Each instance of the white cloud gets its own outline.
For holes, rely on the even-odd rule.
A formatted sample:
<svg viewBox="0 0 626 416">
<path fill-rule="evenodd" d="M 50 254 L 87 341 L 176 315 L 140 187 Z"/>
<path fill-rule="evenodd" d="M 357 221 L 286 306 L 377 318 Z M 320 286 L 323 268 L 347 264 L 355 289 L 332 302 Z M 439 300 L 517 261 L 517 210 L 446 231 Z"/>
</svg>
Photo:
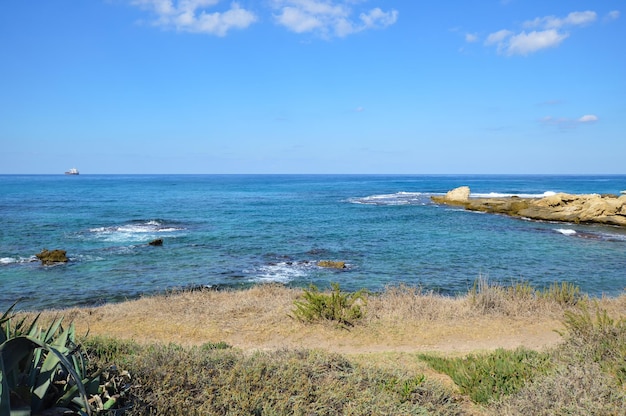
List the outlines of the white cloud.
<svg viewBox="0 0 626 416">
<path fill-rule="evenodd" d="M 584 115 L 577 119 L 573 119 L 565 117 L 560 117 L 556 118 L 551 116 L 546 116 L 538 120 L 543 124 L 550 125 L 554 125 L 565 128 L 573 128 L 581 124 L 587 124 L 596 122 L 600 119 L 595 115 L 589 114 L 591 115 Z"/>
<path fill-rule="evenodd" d="M 208 12 L 209 9 L 217 5 L 221 0 L 132 0 L 131 4 L 150 10 L 156 15 L 155 25 L 187 32 L 211 34 L 224 37 L 230 29 L 245 29 L 257 20 L 256 15 L 248 10 L 241 8 L 237 2 L 233 2 L 227 10 L 219 12 Z"/>
<path fill-rule="evenodd" d="M 508 30 L 501 30 L 488 35 L 488 36 L 485 42 L 486 45 L 500 44 L 500 43 L 504 42 L 505 39 L 513 34 L 513 32 Z"/>
<path fill-rule="evenodd" d="M 578 122 L 583 123 L 589 123 L 598 121 L 600 119 L 595 115 L 584 115 L 578 119 Z"/>
<path fill-rule="evenodd" d="M 524 22 L 524 27 L 528 28 L 559 29 L 568 26 L 583 26 L 594 22 L 597 18 L 597 14 L 592 11 L 585 11 L 583 12 L 572 12 L 563 18 L 559 18 L 552 16 L 538 17 L 533 20 Z"/>
<path fill-rule="evenodd" d="M 477 42 L 478 40 L 478 36 L 475 34 L 470 33 L 466 33 L 465 36 L 465 38 L 466 42 L 471 43 Z"/>
<path fill-rule="evenodd" d="M 615 10 L 610 12 L 609 12 L 606 17 L 606 20 L 617 20 L 620 16 L 620 11 Z"/>
<path fill-rule="evenodd" d="M 377 7 L 367 10 L 354 11 L 358 6 L 369 0 L 269 0 L 259 3 L 259 7 L 267 7 L 274 12 L 274 19 L 280 25 L 296 33 L 312 32 L 326 38 L 333 37 L 343 37 L 366 30 L 385 27 L 395 24 L 399 15 L 397 10 L 384 11 Z M 127 0 L 133 5 L 152 12 L 154 16 L 152 23 L 157 26 L 181 31 L 225 36 L 231 29 L 245 29 L 260 19 L 255 13 L 242 7 L 236 1 L 216 11 L 222 0 Z"/>
<path fill-rule="evenodd" d="M 273 0 L 272 5 L 276 13 L 275 18 L 277 23 L 296 33 L 313 32 L 323 37 L 342 37 L 369 29 L 382 28 L 392 25 L 397 21 L 398 13 L 395 9 L 387 12 L 379 8 L 375 8 L 368 11 L 360 13 L 358 19 L 353 17 L 354 12 L 350 4 L 359 3 L 353 0 L 334 1 L 328 0 Z"/>
<path fill-rule="evenodd" d="M 285 7 L 280 15 L 276 17 L 277 21 L 282 25 L 297 33 L 301 33 L 311 31 L 324 25 L 323 22 L 313 15 L 304 12 L 296 8 L 290 7 Z"/>
<path fill-rule="evenodd" d="M 535 31 L 529 33 L 523 32 L 517 35 L 511 36 L 508 40 L 508 44 L 505 51 L 506 55 L 528 55 L 539 50 L 558 46 L 561 42 L 569 36 L 569 34 L 562 34 L 553 29 L 539 32 Z"/>
<path fill-rule="evenodd" d="M 488 46 L 496 45 L 498 53 L 510 56 L 515 55 L 520 55 L 525 56 L 544 49 L 557 47 L 566 39 L 571 35 L 567 32 L 562 30 L 567 27 L 581 27 L 595 22 L 597 18 L 596 12 L 590 11 L 583 11 L 581 12 L 573 12 L 562 18 L 553 16 L 539 17 L 529 21 L 524 22 L 523 27 L 529 29 L 533 28 L 538 30 L 533 30 L 529 32 L 525 30 L 517 33 L 507 29 L 502 30 L 489 34 L 484 44 Z"/>
</svg>

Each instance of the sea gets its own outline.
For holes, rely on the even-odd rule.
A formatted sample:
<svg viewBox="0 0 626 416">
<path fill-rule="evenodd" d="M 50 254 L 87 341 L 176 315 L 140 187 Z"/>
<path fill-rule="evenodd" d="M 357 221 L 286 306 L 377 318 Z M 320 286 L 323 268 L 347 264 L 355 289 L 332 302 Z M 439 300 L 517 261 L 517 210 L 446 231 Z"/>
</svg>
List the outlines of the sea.
<svg viewBox="0 0 626 416">
<path fill-rule="evenodd" d="M 468 292 L 479 278 L 507 285 L 526 281 L 540 289 L 557 282 L 572 282 L 592 296 L 619 296 L 626 287 L 626 229 L 612 226 L 546 222 L 473 212 L 433 203 L 430 197 L 467 184 L 475 196 L 508 196 L 541 197 L 552 192 L 617 194 L 626 189 L 626 175 L 588 176 L 564 175 L 118 175 L 0 175 L 0 313 L 17 301 L 21 311 L 98 305 L 180 290 L 216 289 L 242 289 L 269 282 L 292 287 L 308 287 L 313 284 L 322 289 L 338 282 L 342 290 L 352 291 L 364 288 L 376 293 L 390 286 L 404 284 L 451 296 Z M 44 249 L 65 249 L 70 262 L 43 266 L 35 256 Z M 347 265 L 342 270 L 317 266 L 320 260 L 342 261 Z M 148 244 L 157 239 L 164 241 L 161 247 Z"/>
</svg>

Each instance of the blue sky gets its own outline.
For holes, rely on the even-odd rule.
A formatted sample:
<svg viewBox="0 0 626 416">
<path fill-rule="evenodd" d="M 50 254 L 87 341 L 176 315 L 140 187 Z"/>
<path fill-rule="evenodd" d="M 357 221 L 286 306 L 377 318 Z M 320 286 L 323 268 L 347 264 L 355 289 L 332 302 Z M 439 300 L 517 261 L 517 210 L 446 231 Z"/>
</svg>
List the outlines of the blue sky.
<svg viewBox="0 0 626 416">
<path fill-rule="evenodd" d="M 537 0 L 426 1 L 362 0 L 88 0 L 5 0 L 0 3 L 0 173 L 61 173 L 71 167 L 87 173 L 387 173 L 410 174 L 499 173 L 626 173 L 626 30 L 623 1 Z"/>
</svg>

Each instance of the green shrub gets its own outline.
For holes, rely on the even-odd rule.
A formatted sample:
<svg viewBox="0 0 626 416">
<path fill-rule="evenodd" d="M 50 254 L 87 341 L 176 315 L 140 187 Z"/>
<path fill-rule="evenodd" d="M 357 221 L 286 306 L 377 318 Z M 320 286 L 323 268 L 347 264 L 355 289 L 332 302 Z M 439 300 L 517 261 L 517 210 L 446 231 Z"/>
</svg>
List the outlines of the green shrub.
<svg viewBox="0 0 626 416">
<path fill-rule="evenodd" d="M 602 371 L 597 363 L 589 362 L 583 362 L 576 364 L 564 362 L 556 363 L 555 369 L 545 376 L 540 377 L 524 386 L 517 392 L 490 406 L 490 414 L 495 415 L 519 416 L 590 415 L 624 415 L 626 407 L 626 392 L 617 385 L 611 376 Z"/>
<path fill-rule="evenodd" d="M 521 388 L 524 384 L 538 375 L 546 373 L 550 368 L 549 355 L 521 348 L 512 351 L 499 349 L 490 354 L 476 355 L 470 355 L 464 358 L 446 358 L 429 355 L 419 355 L 420 359 L 426 361 L 435 370 L 449 375 L 463 394 L 467 394 L 476 403 L 485 404 L 497 400 L 502 396 L 511 394 Z"/>
<path fill-rule="evenodd" d="M 124 340 L 109 337 L 99 336 L 84 338 L 83 343 L 84 347 L 92 362 L 98 364 L 96 365 L 105 366 L 114 363 L 120 364 L 127 359 L 127 357 L 140 351 L 141 346 L 134 341 Z"/>
<path fill-rule="evenodd" d="M 565 337 L 566 341 L 559 352 L 578 362 L 584 362 L 591 361 L 599 364 L 602 369 L 615 376 L 620 385 L 626 385 L 626 318 L 616 319 L 611 318 L 606 310 L 600 308 L 596 302 L 593 316 L 586 304 L 582 304 L 578 311 L 566 311 L 563 323 L 566 329 L 565 333 L 560 334 Z"/>
<path fill-rule="evenodd" d="M 563 282 L 559 283 L 555 282 L 542 292 L 542 297 L 553 300 L 561 305 L 568 306 L 572 306 L 578 304 L 583 297 L 579 287 L 573 283 Z"/>
<path fill-rule="evenodd" d="M 462 415 L 462 410 L 453 396 L 440 385 L 425 379 L 422 375 L 411 375 L 404 372 L 362 367 L 339 354 L 307 350 L 280 350 L 272 352 L 246 353 L 233 348 L 208 350 L 197 348 L 174 348 L 170 345 L 155 345 L 132 357 L 129 369 L 135 376 L 134 394 L 138 397 L 134 407 L 127 412 L 128 416 L 153 414 L 182 415 L 196 414 L 209 415 L 433 415 Z"/>
<path fill-rule="evenodd" d="M 344 327 L 349 326 L 353 326 L 355 321 L 363 318 L 365 313 L 363 308 L 367 302 L 365 289 L 352 293 L 342 293 L 338 283 L 331 283 L 332 290 L 328 293 L 320 292 L 316 285 L 311 285 L 309 289 L 304 289 L 304 299 L 294 301 L 295 309 L 292 311 L 294 316 L 301 321 L 310 322 L 326 320 L 335 322 Z"/>
</svg>

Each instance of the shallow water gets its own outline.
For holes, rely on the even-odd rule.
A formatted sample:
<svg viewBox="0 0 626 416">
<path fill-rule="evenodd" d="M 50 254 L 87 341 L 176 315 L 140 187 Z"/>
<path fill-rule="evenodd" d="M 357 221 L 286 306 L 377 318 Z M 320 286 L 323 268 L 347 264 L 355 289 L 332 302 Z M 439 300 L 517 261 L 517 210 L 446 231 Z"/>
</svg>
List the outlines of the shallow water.
<svg viewBox="0 0 626 416">
<path fill-rule="evenodd" d="M 473 194 L 542 195 L 546 192 L 594 193 L 617 193 L 626 188 L 626 176 L 477 176 L 273 175 L 46 175 L 22 176 L 0 175 L 0 311 L 20 298 L 21 309 L 33 309 L 100 304 L 181 287 L 208 286 L 245 287 L 263 282 L 278 282 L 293 286 L 341 284 L 347 291 L 365 287 L 375 291 L 402 282 L 448 293 L 465 292 L 479 276 L 506 283 L 525 279 L 540 288 L 557 280 L 577 283 L 586 293 L 617 295 L 626 287 L 626 230 L 616 227 L 539 222 L 475 213 L 432 204 L 429 197 L 462 185 L 470 185 Z M 43 249 L 66 249 L 70 263 L 43 267 L 33 256 Z M 316 267 L 318 260 L 342 260 L 349 265 L 344 271 Z M 152 247 L 146 243 L 158 238 L 164 239 L 163 247 Z"/>
</svg>

